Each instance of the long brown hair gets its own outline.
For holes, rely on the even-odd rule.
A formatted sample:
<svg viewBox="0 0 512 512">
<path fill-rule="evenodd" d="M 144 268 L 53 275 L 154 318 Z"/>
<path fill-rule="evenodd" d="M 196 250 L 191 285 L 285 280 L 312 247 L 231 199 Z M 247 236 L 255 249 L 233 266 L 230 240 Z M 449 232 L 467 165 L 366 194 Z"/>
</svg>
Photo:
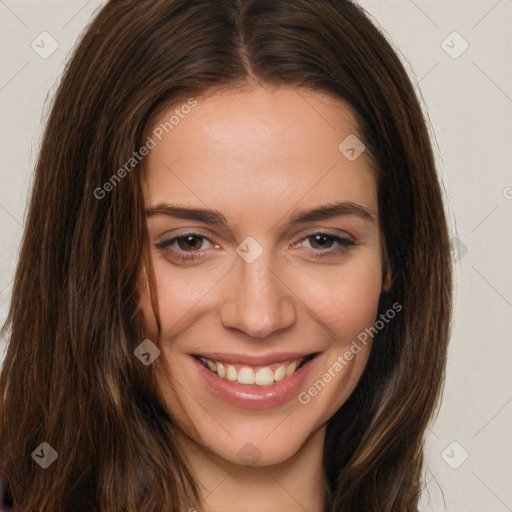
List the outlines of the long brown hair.
<svg viewBox="0 0 512 512">
<path fill-rule="evenodd" d="M 450 326 L 452 278 L 447 224 L 429 136 L 415 91 L 395 52 L 359 6 L 343 0 L 113 0 L 105 5 L 83 35 L 67 67 L 53 103 L 38 160 L 9 312 L 1 333 L 8 338 L 8 348 L 0 377 L 0 465 L 9 477 L 18 507 L 26 512 L 91 511 L 181 511 L 201 507 L 199 489 L 176 441 L 176 424 L 160 399 L 154 373 L 132 355 L 146 333 L 138 308 L 141 272 L 148 271 L 146 220 L 139 163 L 98 199 L 99 189 L 142 147 L 149 118 L 164 105 L 177 105 L 210 90 L 258 82 L 331 94 L 348 102 L 358 117 L 361 138 L 377 163 L 379 214 L 394 284 L 381 298 L 379 315 L 398 303 L 403 310 L 376 335 L 367 367 L 354 393 L 329 422 L 324 448 L 325 511 L 416 511 L 421 485 L 424 433 L 440 398 Z M 45 441 L 58 452 L 57 462 L 42 470 L 30 456 Z"/>
</svg>

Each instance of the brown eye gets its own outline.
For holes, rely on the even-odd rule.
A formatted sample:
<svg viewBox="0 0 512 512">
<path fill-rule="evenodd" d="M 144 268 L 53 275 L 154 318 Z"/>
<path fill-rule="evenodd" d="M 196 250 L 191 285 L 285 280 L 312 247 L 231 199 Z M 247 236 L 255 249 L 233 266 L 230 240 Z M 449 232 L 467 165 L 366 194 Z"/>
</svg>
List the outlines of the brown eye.
<svg viewBox="0 0 512 512">
<path fill-rule="evenodd" d="M 193 253 L 210 248 L 211 244 L 206 237 L 195 233 L 187 233 L 176 237 L 156 243 L 155 246 L 159 249 L 164 250 L 169 249 L 178 253 Z"/>
<path fill-rule="evenodd" d="M 179 249 L 186 251 L 190 249 L 195 250 L 200 250 L 204 240 L 204 238 L 200 236 L 192 235 L 188 235 L 186 236 L 180 237 L 175 240 L 177 240 Z"/>
<path fill-rule="evenodd" d="M 309 237 L 311 247 L 315 249 L 327 249 L 331 247 L 334 242 L 334 237 L 328 235 L 320 234 L 316 234 Z"/>
<path fill-rule="evenodd" d="M 192 233 L 184 233 L 170 239 L 155 243 L 156 248 L 163 252 L 166 258 L 174 262 L 183 264 L 192 263 L 206 257 L 212 244 L 206 236 L 191 232 Z"/>
<path fill-rule="evenodd" d="M 307 241 L 307 245 L 302 246 L 308 249 L 313 258 L 334 258 L 341 257 L 356 244 L 352 239 L 332 234 L 317 232 L 305 237 L 295 246 L 300 245 Z"/>
</svg>

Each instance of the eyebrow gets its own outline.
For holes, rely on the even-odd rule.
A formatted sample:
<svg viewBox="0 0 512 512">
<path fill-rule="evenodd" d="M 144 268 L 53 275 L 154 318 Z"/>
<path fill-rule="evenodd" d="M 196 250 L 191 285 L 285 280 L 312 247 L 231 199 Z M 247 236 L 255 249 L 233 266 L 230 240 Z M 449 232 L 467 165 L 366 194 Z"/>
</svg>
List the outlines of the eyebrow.
<svg viewBox="0 0 512 512">
<path fill-rule="evenodd" d="M 377 214 L 373 211 L 359 204 L 351 202 L 340 202 L 327 204 L 308 210 L 304 210 L 294 213 L 288 222 L 289 226 L 315 221 L 326 220 L 338 217 L 345 216 L 356 217 L 367 222 L 376 223 L 377 218 Z M 209 209 L 197 208 L 191 208 L 180 205 L 161 203 L 154 207 L 145 210 L 148 217 L 159 214 L 184 219 L 198 221 L 210 225 L 220 225 L 229 228 L 231 227 L 225 216 L 218 211 Z"/>
</svg>

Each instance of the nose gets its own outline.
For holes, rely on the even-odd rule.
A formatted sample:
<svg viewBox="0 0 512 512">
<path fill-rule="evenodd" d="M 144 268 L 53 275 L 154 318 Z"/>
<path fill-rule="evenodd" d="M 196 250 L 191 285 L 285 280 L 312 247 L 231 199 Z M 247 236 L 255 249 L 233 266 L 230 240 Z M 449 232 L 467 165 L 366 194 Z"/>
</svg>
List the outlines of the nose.
<svg viewBox="0 0 512 512">
<path fill-rule="evenodd" d="M 227 328 L 234 328 L 244 332 L 249 336 L 255 338 L 265 338 L 277 331 L 292 326 L 296 319 L 296 310 L 293 299 L 294 295 L 283 278 L 270 267 L 270 261 L 262 255 L 255 262 L 247 263 L 241 258 L 237 258 L 228 280 L 224 283 L 226 292 L 225 299 L 220 310 L 222 323 Z"/>
</svg>

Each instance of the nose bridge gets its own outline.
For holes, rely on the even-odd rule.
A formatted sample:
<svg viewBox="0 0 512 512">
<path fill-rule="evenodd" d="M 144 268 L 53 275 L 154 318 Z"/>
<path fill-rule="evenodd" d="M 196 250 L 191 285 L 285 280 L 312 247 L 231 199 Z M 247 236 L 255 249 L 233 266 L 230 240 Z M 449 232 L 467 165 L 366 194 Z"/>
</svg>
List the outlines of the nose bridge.
<svg viewBox="0 0 512 512">
<path fill-rule="evenodd" d="M 224 302 L 221 308 L 221 315 L 224 326 L 236 328 L 245 332 L 251 337 L 262 338 L 269 336 L 272 332 L 288 327 L 295 321 L 296 315 L 291 292 L 278 277 L 270 251 L 264 251 L 254 261 L 249 262 L 240 257 L 235 260 L 229 288 L 226 293 Z"/>
</svg>

